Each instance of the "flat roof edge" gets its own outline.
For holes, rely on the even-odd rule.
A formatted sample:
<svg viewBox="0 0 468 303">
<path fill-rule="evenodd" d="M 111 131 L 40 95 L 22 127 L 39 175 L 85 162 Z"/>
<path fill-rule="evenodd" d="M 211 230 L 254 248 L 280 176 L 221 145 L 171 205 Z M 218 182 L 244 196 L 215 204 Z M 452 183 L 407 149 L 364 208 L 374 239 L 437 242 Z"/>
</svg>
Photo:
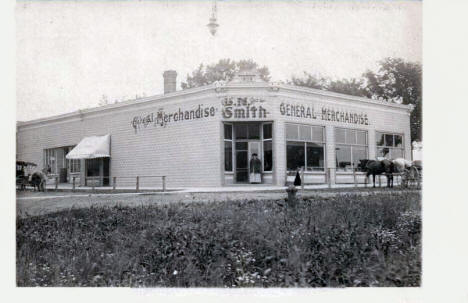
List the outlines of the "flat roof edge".
<svg viewBox="0 0 468 303">
<path fill-rule="evenodd" d="M 221 94 L 216 90 L 220 88 L 224 94 L 228 89 L 249 88 L 269 88 L 294 92 L 298 92 L 347 100 L 380 106 L 395 108 L 411 111 L 411 106 L 397 103 L 381 101 L 368 98 L 344 94 L 317 89 L 286 84 L 264 83 L 237 83 L 233 84 L 227 83 L 226 85 L 218 86 L 214 84 L 182 90 L 171 93 L 157 95 L 136 99 L 129 100 L 97 107 L 83 109 L 68 113 L 51 116 L 27 121 L 16 121 L 17 127 L 26 126 L 78 117 L 86 114 L 99 112 L 131 106 L 137 104 L 143 104 L 179 97 L 186 95 L 195 94 L 212 90 L 217 94 Z M 277 91 L 273 90 L 276 94 Z"/>
</svg>

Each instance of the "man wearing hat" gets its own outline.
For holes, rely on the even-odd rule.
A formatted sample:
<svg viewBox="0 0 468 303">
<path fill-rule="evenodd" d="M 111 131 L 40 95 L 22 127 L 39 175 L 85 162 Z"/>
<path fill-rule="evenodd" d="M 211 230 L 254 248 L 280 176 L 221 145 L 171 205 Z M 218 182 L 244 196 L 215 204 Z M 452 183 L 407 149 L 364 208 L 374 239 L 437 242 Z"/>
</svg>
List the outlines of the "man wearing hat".
<svg viewBox="0 0 468 303">
<path fill-rule="evenodd" d="M 262 164 L 256 153 L 253 153 L 250 162 L 250 183 L 261 183 L 261 168 Z"/>
</svg>

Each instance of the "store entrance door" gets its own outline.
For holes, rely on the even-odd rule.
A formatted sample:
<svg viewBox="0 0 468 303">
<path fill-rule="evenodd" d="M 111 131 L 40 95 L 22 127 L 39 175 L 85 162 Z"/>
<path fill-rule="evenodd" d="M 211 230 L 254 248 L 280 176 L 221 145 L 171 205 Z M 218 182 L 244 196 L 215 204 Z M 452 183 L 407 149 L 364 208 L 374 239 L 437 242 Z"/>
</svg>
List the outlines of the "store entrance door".
<svg viewBox="0 0 468 303">
<path fill-rule="evenodd" d="M 249 175 L 250 169 L 249 164 L 253 154 L 261 155 L 261 140 L 248 140 L 250 141 L 236 142 L 236 183 L 249 183 Z"/>
</svg>

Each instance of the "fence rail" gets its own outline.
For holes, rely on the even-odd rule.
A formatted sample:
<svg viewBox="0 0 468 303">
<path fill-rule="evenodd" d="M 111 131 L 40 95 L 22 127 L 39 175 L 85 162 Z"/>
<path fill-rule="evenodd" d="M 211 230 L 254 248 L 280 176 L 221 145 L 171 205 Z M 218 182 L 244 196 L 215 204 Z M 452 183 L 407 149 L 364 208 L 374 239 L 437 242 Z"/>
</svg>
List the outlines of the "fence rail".
<svg viewBox="0 0 468 303">
<path fill-rule="evenodd" d="M 347 170 L 339 170 L 336 168 L 327 168 L 320 172 L 315 171 L 305 172 L 302 167 L 299 171 L 301 179 L 301 189 L 303 191 L 304 185 L 317 184 L 327 184 L 330 189 L 334 183 L 335 185 L 342 184 L 353 184 L 355 188 L 361 185 L 369 186 L 369 184 L 373 185 L 372 175 L 367 178 L 365 172 L 355 167 L 353 167 Z M 413 185 L 420 189 L 421 179 L 419 174 L 415 177 L 409 177 L 405 171 L 401 173 L 392 173 L 393 180 L 393 184 L 408 187 Z M 385 186 L 382 179 L 388 175 L 384 173 L 380 175 L 376 175 L 376 186 L 380 187 Z M 314 178 L 311 176 L 319 176 L 323 177 L 323 182 L 309 182 L 308 183 L 306 178 Z M 298 171 L 287 171 L 286 183 L 288 183 L 288 177 L 294 177 Z"/>
<path fill-rule="evenodd" d="M 126 188 L 124 189 L 134 188 L 138 192 L 141 188 L 142 182 L 145 181 L 144 183 L 147 187 L 156 188 L 160 188 L 164 193 L 167 189 L 167 176 L 159 175 L 146 175 L 142 176 L 92 176 L 84 177 L 83 185 L 91 188 L 94 192 L 97 187 L 111 187 L 114 191 L 120 188 L 121 189 Z M 79 184 L 77 184 L 77 179 L 81 177 L 71 176 L 71 181 L 72 191 L 75 191 Z M 56 192 L 58 189 L 59 181 L 59 176 L 54 176 L 48 180 L 54 179 L 54 188 Z M 155 182 L 154 179 L 160 179 L 160 182 Z"/>
</svg>

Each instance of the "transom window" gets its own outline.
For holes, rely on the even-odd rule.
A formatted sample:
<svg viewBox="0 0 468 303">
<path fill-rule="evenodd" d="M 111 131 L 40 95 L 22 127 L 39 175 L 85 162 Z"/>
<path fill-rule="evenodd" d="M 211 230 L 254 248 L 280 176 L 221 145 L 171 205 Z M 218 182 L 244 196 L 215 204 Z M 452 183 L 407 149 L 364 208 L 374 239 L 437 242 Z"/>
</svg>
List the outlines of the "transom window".
<svg viewBox="0 0 468 303">
<path fill-rule="evenodd" d="M 368 146 L 367 131 L 339 128 L 335 128 L 335 141 L 336 145 L 335 149 L 336 157 L 336 167 L 337 171 L 352 171 L 353 167 L 355 168 L 359 168 L 360 160 L 368 159 Z"/>
<path fill-rule="evenodd" d="M 401 134 L 388 133 L 380 132 L 376 132 L 376 140 L 377 152 L 376 150 L 377 157 L 384 157 L 388 159 L 404 158 L 404 154 L 403 137 Z"/>
<path fill-rule="evenodd" d="M 303 168 L 308 171 L 324 171 L 324 128 L 320 126 L 315 126 L 299 124 L 286 124 L 287 168 L 289 170 L 296 170 L 299 168 Z"/>
</svg>

